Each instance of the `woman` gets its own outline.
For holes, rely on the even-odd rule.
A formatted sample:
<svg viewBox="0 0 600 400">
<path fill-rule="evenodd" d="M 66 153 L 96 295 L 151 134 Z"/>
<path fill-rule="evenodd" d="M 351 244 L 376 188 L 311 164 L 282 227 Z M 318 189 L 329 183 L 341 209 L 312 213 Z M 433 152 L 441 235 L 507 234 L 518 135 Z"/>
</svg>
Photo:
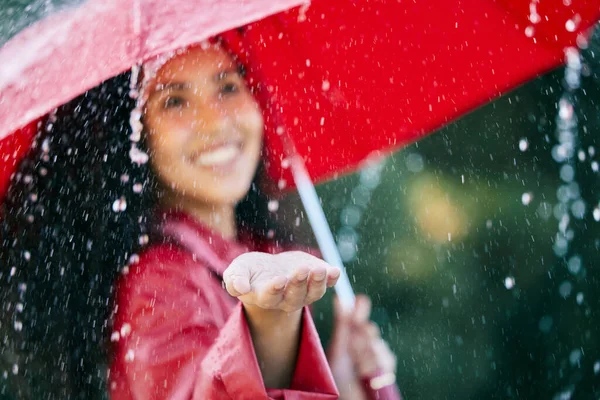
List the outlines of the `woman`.
<svg viewBox="0 0 600 400">
<path fill-rule="evenodd" d="M 282 251 L 291 248 L 293 237 L 275 228 L 265 198 L 254 179 L 260 160 L 263 125 L 262 115 L 234 59 L 217 44 L 194 47 L 146 64 L 136 100 L 127 96 L 126 76 L 117 77 L 68 104 L 42 124 L 35 146 L 14 177 L 3 212 L 3 277 L 7 286 L 3 322 L 10 327 L 4 357 L 13 387 L 4 389 L 25 398 L 101 398 L 107 384 L 112 399 L 215 398 L 337 398 L 336 388 L 306 306 L 319 299 L 338 277 L 340 272 L 307 253 Z M 338 312 L 338 325 L 329 361 L 342 398 L 361 399 L 360 377 L 393 371 L 395 360 L 368 319 L 369 301 L 360 297 L 353 317 Z M 143 135 L 136 131 L 140 121 L 129 121 L 131 115 L 142 115 Z M 109 358 L 103 349 L 112 348 Z"/>
</svg>

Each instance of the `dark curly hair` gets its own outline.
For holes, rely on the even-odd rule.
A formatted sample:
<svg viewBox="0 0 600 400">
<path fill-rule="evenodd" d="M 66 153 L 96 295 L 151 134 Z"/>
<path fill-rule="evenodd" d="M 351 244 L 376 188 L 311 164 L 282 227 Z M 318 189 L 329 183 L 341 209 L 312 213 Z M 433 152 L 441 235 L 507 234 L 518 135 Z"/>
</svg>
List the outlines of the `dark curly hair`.
<svg viewBox="0 0 600 400">
<path fill-rule="evenodd" d="M 127 72 L 105 82 L 56 110 L 39 124 L 33 145 L 13 176 L 1 213 L 0 284 L 0 328 L 2 352 L 0 359 L 0 398 L 59 399 L 106 399 L 107 355 L 107 334 L 110 330 L 111 298 L 116 277 L 131 255 L 142 250 L 141 237 L 151 233 L 153 211 L 158 202 L 155 178 L 148 164 L 133 164 L 129 157 L 131 128 L 128 120 L 136 102 L 129 95 L 131 72 Z M 266 196 L 260 191 L 256 180 L 247 196 L 237 207 L 238 224 L 263 237 L 273 228 L 274 218 L 268 211 Z M 116 199 L 122 199 L 127 208 L 121 212 L 112 210 Z"/>
</svg>

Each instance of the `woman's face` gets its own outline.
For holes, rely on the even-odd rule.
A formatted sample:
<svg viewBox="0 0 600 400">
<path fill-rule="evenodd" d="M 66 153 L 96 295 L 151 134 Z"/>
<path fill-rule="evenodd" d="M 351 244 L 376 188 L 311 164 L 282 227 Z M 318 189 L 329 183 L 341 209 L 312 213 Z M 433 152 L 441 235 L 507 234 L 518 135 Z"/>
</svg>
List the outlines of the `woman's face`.
<svg viewBox="0 0 600 400">
<path fill-rule="evenodd" d="M 232 205 L 241 200 L 249 189 L 259 161 L 262 143 L 263 119 L 258 105 L 239 72 L 238 67 L 229 55 L 216 44 L 206 48 L 194 47 L 169 60 L 149 83 L 148 96 L 144 113 L 144 124 L 148 137 L 151 164 L 162 184 L 169 193 L 177 198 L 204 202 L 210 205 Z"/>
</svg>

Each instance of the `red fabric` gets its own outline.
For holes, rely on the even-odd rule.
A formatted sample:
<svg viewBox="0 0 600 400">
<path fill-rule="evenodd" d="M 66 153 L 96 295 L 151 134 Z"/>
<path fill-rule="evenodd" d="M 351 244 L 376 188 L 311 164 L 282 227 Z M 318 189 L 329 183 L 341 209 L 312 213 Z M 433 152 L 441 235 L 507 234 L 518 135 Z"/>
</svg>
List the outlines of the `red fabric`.
<svg viewBox="0 0 600 400">
<path fill-rule="evenodd" d="M 291 387 L 283 390 L 265 389 L 241 303 L 229 296 L 222 286 L 219 276 L 235 256 L 254 248 L 251 244 L 223 240 L 189 218 L 179 214 L 169 215 L 169 220 L 183 224 L 193 232 L 195 240 L 205 249 L 205 253 L 194 255 L 174 242 L 150 247 L 120 280 L 116 296 L 116 311 L 113 336 L 114 352 L 110 373 L 110 400 L 157 399 L 187 400 L 192 399 L 287 399 L 337 399 L 337 391 L 309 311 L 303 311 L 301 340 L 296 367 Z"/>
<path fill-rule="evenodd" d="M 137 62 L 167 51 L 183 47 L 223 32 L 227 45 L 247 67 L 249 84 L 254 88 L 263 108 L 266 126 L 268 171 L 275 183 L 284 178 L 290 188 L 292 184 L 279 134 L 289 135 L 306 162 L 309 174 L 315 181 L 348 171 L 370 156 L 384 154 L 413 141 L 563 62 L 565 46 L 574 46 L 577 40 L 600 16 L 600 0 L 562 1 L 501 0 L 421 1 L 312 0 L 311 5 L 280 12 L 300 3 L 304 0 L 134 0 L 88 0 L 79 7 L 53 15 L 21 32 L 0 49 L 0 139 L 104 80 L 128 69 Z M 8 145 L 0 145 L 0 162 L 10 165 L 19 155 Z M 571 18 L 576 29 L 571 32 L 565 27 Z M 524 33 L 530 25 L 534 29 L 531 38 Z M 231 29 L 250 23 L 243 32 Z"/>
</svg>

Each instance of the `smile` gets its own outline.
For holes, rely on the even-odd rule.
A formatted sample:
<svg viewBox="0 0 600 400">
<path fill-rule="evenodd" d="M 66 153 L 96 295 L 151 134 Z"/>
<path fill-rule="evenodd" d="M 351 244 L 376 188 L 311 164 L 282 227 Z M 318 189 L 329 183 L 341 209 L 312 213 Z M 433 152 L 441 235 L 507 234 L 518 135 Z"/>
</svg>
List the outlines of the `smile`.
<svg viewBox="0 0 600 400">
<path fill-rule="evenodd" d="M 195 164 L 204 167 L 216 167 L 226 165 L 230 163 L 240 156 L 242 152 L 242 148 L 241 143 L 224 143 L 224 144 L 214 147 L 209 150 L 206 150 L 198 154 L 195 158 Z"/>
</svg>

